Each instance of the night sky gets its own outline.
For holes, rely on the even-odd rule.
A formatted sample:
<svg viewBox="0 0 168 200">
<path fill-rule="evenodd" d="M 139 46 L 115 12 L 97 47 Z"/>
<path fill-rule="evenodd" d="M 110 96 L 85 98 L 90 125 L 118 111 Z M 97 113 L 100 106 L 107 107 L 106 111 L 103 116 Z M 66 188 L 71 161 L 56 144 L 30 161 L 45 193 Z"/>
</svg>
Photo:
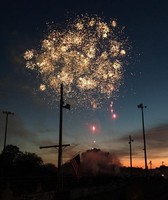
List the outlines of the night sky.
<svg viewBox="0 0 168 200">
<path fill-rule="evenodd" d="M 45 1 L 7 0 L 1 4 L 0 11 L 1 20 L 0 25 L 1 29 L 0 34 L 0 112 L 0 151 L 3 147 L 5 126 L 5 116 L 1 111 L 10 111 L 16 113 L 9 116 L 7 138 L 7 144 L 12 144 L 18 146 L 21 151 L 35 152 L 46 162 L 51 162 L 57 165 L 57 149 L 38 149 L 41 146 L 58 144 L 59 120 L 59 101 L 55 104 L 51 104 L 51 97 L 46 96 L 38 90 L 39 81 L 36 72 L 26 69 L 26 62 L 24 59 L 24 54 L 27 49 L 39 48 L 40 43 L 47 31 L 47 27 L 46 23 L 64 24 L 67 19 L 74 18 L 78 15 L 85 14 L 102 16 L 106 19 L 116 19 L 119 27 L 125 27 L 124 31 L 124 35 L 128 37 L 131 48 L 128 64 L 124 66 L 124 77 L 117 93 L 117 98 L 113 98 L 113 108 L 117 117 L 114 120 L 110 111 L 106 103 L 104 108 L 94 110 L 82 108 L 77 110 L 75 104 L 71 105 L 71 111 L 64 110 L 63 125 L 63 143 L 71 145 L 63 151 L 63 163 L 72 157 L 76 153 L 85 151 L 94 147 L 116 154 L 123 165 L 129 165 L 129 134 L 135 140 L 132 144 L 133 162 L 133 166 L 137 166 L 144 167 L 143 141 L 142 132 L 141 110 L 136 107 L 141 103 L 148 107 L 144 109 L 148 164 L 151 160 L 154 167 L 159 166 L 163 163 L 168 165 L 168 149 L 167 145 L 168 137 L 168 89 L 167 91 L 168 81 L 167 47 L 168 41 L 168 28 L 167 24 L 168 20 L 168 2 L 165 0 L 131 1 L 133 0 L 85 0 L 71 1 L 61 0 L 56 1 L 52 0 Z M 96 129 L 93 132 L 92 128 L 94 125 Z"/>
</svg>

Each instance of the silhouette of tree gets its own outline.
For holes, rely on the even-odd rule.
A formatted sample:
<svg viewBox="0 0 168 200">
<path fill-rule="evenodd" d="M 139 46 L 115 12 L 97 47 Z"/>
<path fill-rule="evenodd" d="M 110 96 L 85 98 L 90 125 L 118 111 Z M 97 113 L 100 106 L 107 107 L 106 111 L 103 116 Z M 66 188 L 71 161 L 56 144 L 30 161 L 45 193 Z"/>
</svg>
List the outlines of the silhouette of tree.
<svg viewBox="0 0 168 200">
<path fill-rule="evenodd" d="M 17 146 L 9 145 L 7 145 L 4 152 L 4 150 L 3 150 L 0 155 L 0 162 L 4 165 L 2 166 L 9 167 L 14 166 L 18 157 L 22 154 L 23 154 L 19 149 Z"/>
<path fill-rule="evenodd" d="M 25 152 L 25 153 L 20 154 L 17 159 L 15 165 L 16 163 L 16 168 L 18 172 L 18 174 L 22 175 L 26 174 L 24 175 L 36 175 L 36 176 L 40 174 L 41 170 L 41 166 L 43 165 L 43 162 L 41 158 L 34 153 Z"/>
<path fill-rule="evenodd" d="M 17 157 L 16 164 L 19 165 L 28 166 L 26 167 L 30 166 L 34 167 L 41 166 L 43 163 L 42 159 L 34 153 L 26 152 L 21 154 Z"/>
<path fill-rule="evenodd" d="M 20 151 L 20 150 L 17 146 L 11 145 L 7 145 L 4 152 L 3 150 L 0 155 L 0 162 L 3 169 L 4 175 L 13 176 L 27 175 L 27 173 L 29 174 L 33 174 L 36 172 L 40 171 L 40 167 L 41 167 L 43 163 L 42 158 L 38 156 L 34 153 L 25 152 L 25 153 Z"/>
<path fill-rule="evenodd" d="M 57 169 L 55 165 L 50 163 L 45 164 L 43 166 L 43 170 L 45 173 L 45 175 L 49 175 L 52 176 L 56 174 L 57 173 Z"/>
<path fill-rule="evenodd" d="M 0 174 L 0 179 L 4 181 L 0 183 L 0 188 L 2 187 L 1 186 L 5 187 L 4 183 L 5 184 L 7 184 L 11 186 L 12 190 L 13 190 L 17 193 L 30 192 L 36 191 L 37 187 L 37 185 L 42 185 L 46 190 L 50 190 L 55 188 L 57 183 L 57 168 L 52 164 L 43 164 L 43 159 L 34 153 L 26 152 L 19 151 L 21 150 L 17 146 L 11 145 L 7 145 L 5 149 L 5 150 L 0 153 L 0 168 L 1 173 Z"/>
</svg>

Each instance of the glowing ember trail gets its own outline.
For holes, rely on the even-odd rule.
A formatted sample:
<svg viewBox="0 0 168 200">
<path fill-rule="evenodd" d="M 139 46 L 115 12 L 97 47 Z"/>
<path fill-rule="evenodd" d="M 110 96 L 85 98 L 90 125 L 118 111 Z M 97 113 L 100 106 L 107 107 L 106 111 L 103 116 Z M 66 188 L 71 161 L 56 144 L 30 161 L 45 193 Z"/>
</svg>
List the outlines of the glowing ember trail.
<svg viewBox="0 0 168 200">
<path fill-rule="evenodd" d="M 118 91 L 123 75 L 123 66 L 126 62 L 126 56 L 128 56 L 129 46 L 127 38 L 124 39 L 123 29 L 118 29 L 116 20 L 112 20 L 108 23 L 99 17 L 95 16 L 91 17 L 87 15 L 82 16 L 73 20 L 69 20 L 64 28 L 50 26 L 48 35 L 41 42 L 41 49 L 37 50 L 34 49 L 25 51 L 24 57 L 26 61 L 26 66 L 28 69 L 37 71 L 41 81 L 41 85 L 39 85 L 39 89 L 51 96 L 52 101 L 57 101 L 59 98 L 60 84 L 64 83 L 64 98 L 75 102 L 79 106 L 98 108 L 102 105 L 103 101 L 115 96 L 115 92 Z"/>
<path fill-rule="evenodd" d="M 96 130 L 96 128 L 93 124 L 92 129 L 94 135 L 94 131 Z"/>
</svg>

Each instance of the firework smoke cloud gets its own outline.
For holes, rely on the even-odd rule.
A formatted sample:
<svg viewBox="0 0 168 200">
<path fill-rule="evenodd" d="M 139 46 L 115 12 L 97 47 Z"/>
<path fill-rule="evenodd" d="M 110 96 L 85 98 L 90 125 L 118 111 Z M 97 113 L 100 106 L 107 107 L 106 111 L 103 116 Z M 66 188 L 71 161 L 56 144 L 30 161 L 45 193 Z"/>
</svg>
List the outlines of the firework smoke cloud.
<svg viewBox="0 0 168 200">
<path fill-rule="evenodd" d="M 93 148 L 95 149 L 87 150 L 87 151 L 82 153 L 81 158 L 82 156 L 82 170 L 81 170 L 84 174 L 97 175 L 103 175 L 107 174 L 111 175 L 115 175 L 119 174 L 121 165 L 119 158 L 115 155 L 108 152 L 103 151 L 99 149 Z"/>
</svg>

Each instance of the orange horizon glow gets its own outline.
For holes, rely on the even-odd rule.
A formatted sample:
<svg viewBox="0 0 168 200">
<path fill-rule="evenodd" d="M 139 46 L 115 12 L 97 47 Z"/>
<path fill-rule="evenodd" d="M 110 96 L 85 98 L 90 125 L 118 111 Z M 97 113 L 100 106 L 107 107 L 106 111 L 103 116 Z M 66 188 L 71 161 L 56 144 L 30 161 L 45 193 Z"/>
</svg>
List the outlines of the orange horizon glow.
<svg viewBox="0 0 168 200">
<path fill-rule="evenodd" d="M 162 164 L 163 166 L 163 162 L 162 159 L 156 159 L 158 158 L 152 160 L 152 164 L 150 167 L 150 160 L 148 160 L 148 169 L 154 169 L 161 166 Z M 144 170 L 145 166 L 144 159 L 135 159 L 134 161 L 133 159 L 132 166 L 132 167 L 139 168 L 143 168 Z M 130 167 L 130 160 L 128 159 L 121 159 L 121 162 L 122 166 L 129 167 Z"/>
<path fill-rule="evenodd" d="M 148 160 L 148 169 L 154 169 L 161 166 L 161 165 L 165 164 L 166 167 L 166 161 L 164 164 L 162 159 L 153 159 L 152 162 L 152 166 L 150 166 L 150 160 Z M 57 163 L 58 163 L 57 159 L 57 155 L 56 153 L 54 157 L 54 155 L 51 156 L 47 156 L 43 158 L 44 165 L 45 164 L 46 164 L 50 163 L 56 166 L 57 168 Z M 133 159 L 132 166 L 134 168 L 140 168 L 144 169 L 145 168 L 144 159 L 140 158 L 141 159 L 136 158 L 138 159 Z M 128 159 L 123 157 L 124 158 L 120 158 L 121 166 L 124 167 L 130 167 L 130 161 L 128 157 Z M 69 162 L 71 158 L 72 157 L 63 157 L 63 164 Z"/>
</svg>

